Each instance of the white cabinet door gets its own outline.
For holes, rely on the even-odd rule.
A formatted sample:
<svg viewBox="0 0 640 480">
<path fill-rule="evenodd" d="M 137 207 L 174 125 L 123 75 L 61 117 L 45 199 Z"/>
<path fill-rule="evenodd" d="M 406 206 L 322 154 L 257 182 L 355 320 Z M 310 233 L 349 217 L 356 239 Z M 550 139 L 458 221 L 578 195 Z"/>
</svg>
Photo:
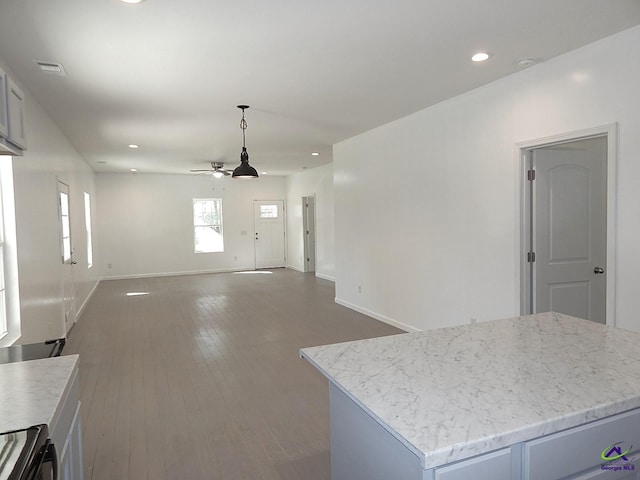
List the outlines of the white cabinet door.
<svg viewBox="0 0 640 480">
<path fill-rule="evenodd" d="M 512 472 L 511 449 L 507 448 L 502 450 L 482 455 L 478 457 L 462 461 L 435 470 L 435 480 L 466 480 L 470 479 L 479 480 L 510 480 L 520 477 Z"/>
<path fill-rule="evenodd" d="M 7 94 L 7 77 L 5 72 L 0 69 L 0 136 L 7 138 L 8 134 L 8 117 Z"/>
<path fill-rule="evenodd" d="M 8 117 L 8 140 L 21 149 L 26 149 L 26 137 L 25 114 L 25 99 L 24 94 L 20 88 L 7 76 L 7 95 Z"/>
<path fill-rule="evenodd" d="M 80 403 L 78 403 L 71 426 L 66 438 L 62 449 L 59 453 L 59 478 L 62 480 L 83 480 L 82 446 L 80 412 Z"/>
</svg>

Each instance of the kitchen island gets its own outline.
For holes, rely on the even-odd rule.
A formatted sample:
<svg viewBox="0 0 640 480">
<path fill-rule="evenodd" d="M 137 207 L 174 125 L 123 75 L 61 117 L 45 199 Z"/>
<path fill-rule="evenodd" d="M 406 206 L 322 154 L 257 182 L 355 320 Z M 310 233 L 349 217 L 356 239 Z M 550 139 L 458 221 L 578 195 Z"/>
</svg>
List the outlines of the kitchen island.
<svg viewBox="0 0 640 480">
<path fill-rule="evenodd" d="M 56 448 L 59 462 L 59 480 L 79 480 L 83 479 L 78 370 L 78 355 L 69 355 L 50 358 L 10 363 L 0 365 L 0 432 L 18 430 L 41 424 L 46 424 L 51 438 Z"/>
<path fill-rule="evenodd" d="M 640 334 L 555 313 L 545 313 L 482 323 L 302 349 L 300 353 L 328 378 L 330 395 L 331 462 L 332 480 L 363 479 L 477 480 L 612 479 L 640 479 Z"/>
</svg>

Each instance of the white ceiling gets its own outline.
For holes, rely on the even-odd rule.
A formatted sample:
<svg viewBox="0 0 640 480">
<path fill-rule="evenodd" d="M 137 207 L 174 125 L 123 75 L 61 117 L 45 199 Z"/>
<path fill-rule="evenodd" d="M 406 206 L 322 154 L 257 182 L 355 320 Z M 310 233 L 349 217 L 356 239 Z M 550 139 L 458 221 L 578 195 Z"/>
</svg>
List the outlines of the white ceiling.
<svg viewBox="0 0 640 480">
<path fill-rule="evenodd" d="M 224 161 L 227 169 L 238 164 L 241 147 L 240 112 L 235 105 L 247 103 L 247 146 L 252 166 L 272 174 L 286 174 L 330 162 L 334 143 L 520 70 L 516 60 L 527 57 L 543 61 L 640 23 L 640 0 L 403 0 L 387 1 L 355 0 L 272 0 L 147 0 L 135 6 L 116 0 L 0 0 L 0 57 L 51 116 L 95 171 L 125 171 L 136 167 L 142 172 L 188 173 L 191 168 L 206 168 L 209 161 Z M 67 77 L 41 73 L 34 61 L 63 63 Z M 490 51 L 492 58 L 483 64 L 472 64 L 468 58 L 478 50 Z M 126 146 L 132 142 L 141 145 L 135 152 Z"/>
</svg>

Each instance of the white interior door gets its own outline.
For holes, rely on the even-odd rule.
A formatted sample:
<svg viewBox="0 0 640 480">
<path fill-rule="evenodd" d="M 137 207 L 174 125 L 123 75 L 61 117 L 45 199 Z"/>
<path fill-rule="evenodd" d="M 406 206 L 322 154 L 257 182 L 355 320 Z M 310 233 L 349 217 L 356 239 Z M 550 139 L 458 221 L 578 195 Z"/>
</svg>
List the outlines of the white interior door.
<svg viewBox="0 0 640 480">
<path fill-rule="evenodd" d="M 532 165 L 536 175 L 531 184 L 532 197 L 531 250 L 535 255 L 531 263 L 533 312 L 555 311 L 606 324 L 606 169 L 607 141 L 605 136 L 533 150 Z"/>
<path fill-rule="evenodd" d="M 315 196 L 306 196 L 302 198 L 303 214 L 304 255 L 304 272 L 315 272 L 316 266 L 316 252 L 315 213 Z"/>
<path fill-rule="evenodd" d="M 285 267 L 285 237 L 284 204 L 283 200 L 275 201 L 254 201 L 255 243 L 255 269 Z"/>
<path fill-rule="evenodd" d="M 67 333 L 76 321 L 76 298 L 73 271 L 73 267 L 76 263 L 73 259 L 73 254 L 71 236 L 70 202 L 69 189 L 68 185 L 58 181 L 58 206 L 60 227 L 61 247 L 61 256 L 63 267 L 62 289 L 64 317 L 65 321 L 65 329 Z"/>
</svg>

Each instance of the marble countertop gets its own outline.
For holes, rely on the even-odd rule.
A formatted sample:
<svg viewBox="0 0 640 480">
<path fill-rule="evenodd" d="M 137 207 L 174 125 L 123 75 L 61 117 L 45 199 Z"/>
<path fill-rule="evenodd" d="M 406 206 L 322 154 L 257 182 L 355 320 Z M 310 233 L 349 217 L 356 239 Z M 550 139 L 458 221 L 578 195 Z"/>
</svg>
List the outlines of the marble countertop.
<svg viewBox="0 0 640 480">
<path fill-rule="evenodd" d="M 71 379 L 77 374 L 78 362 L 78 355 L 66 355 L 58 357 L 5 364 L 0 364 L 0 432 L 15 430 L 38 424 L 46 424 L 50 426 L 56 422 L 63 399 L 71 383 Z"/>
<path fill-rule="evenodd" d="M 401 442 L 419 457 L 424 468 L 431 468 L 575 426 L 640 406 L 640 334 L 555 313 L 545 313 L 521 317 L 302 349 L 300 355 L 311 363 Z"/>
</svg>

